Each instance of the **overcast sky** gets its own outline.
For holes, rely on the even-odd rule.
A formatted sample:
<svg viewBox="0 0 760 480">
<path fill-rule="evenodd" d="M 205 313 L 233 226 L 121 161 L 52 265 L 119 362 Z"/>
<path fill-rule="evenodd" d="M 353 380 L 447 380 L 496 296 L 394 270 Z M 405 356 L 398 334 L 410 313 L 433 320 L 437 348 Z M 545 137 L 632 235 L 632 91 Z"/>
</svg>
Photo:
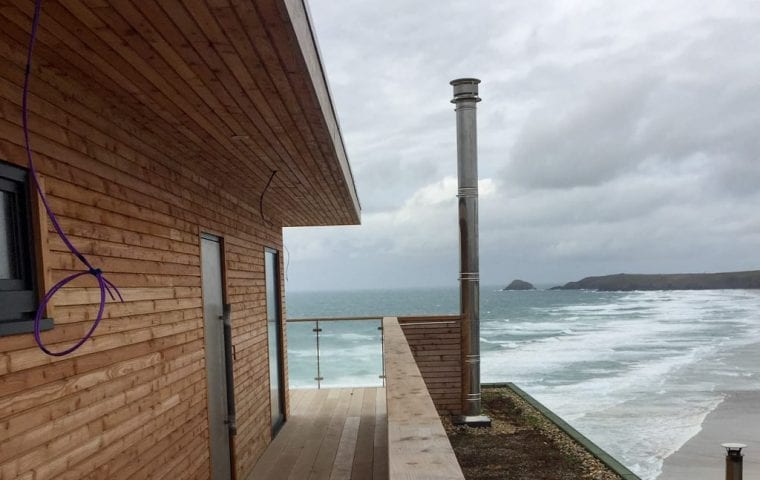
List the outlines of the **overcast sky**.
<svg viewBox="0 0 760 480">
<path fill-rule="evenodd" d="M 458 266 L 455 121 L 449 81 L 459 77 L 480 77 L 482 102 L 478 104 L 479 139 L 481 280 L 486 285 L 505 284 L 517 277 L 535 283 L 562 283 L 586 276 L 624 272 L 641 273 L 724 271 L 760 268 L 760 9 L 755 1 L 572 1 L 310 0 L 310 10 L 363 208 L 361 227 L 285 229 L 285 242 L 290 254 L 287 289 L 302 290 L 456 285 Z"/>
</svg>

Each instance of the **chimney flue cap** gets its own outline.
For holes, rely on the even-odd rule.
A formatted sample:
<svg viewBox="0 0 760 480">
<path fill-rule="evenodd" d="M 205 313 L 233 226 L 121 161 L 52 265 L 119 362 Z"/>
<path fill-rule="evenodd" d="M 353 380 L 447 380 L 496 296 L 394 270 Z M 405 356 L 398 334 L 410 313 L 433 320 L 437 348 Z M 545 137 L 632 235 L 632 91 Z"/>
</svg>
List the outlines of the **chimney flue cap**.
<svg viewBox="0 0 760 480">
<path fill-rule="evenodd" d="M 723 443 L 722 445 L 726 450 L 728 456 L 742 456 L 741 452 L 746 446 L 745 444 L 735 443 Z"/>
<path fill-rule="evenodd" d="M 450 81 L 450 83 L 453 87 L 454 98 L 452 99 L 452 103 L 455 103 L 460 100 L 473 100 L 477 102 L 481 100 L 478 96 L 478 85 L 481 80 L 474 78 L 461 78 Z"/>
</svg>

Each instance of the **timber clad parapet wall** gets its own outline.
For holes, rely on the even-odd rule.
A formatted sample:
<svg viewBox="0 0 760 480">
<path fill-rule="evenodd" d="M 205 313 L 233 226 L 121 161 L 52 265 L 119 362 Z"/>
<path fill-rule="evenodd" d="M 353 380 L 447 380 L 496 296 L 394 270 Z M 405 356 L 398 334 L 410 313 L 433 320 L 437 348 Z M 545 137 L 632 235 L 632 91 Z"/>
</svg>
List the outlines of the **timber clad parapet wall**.
<svg viewBox="0 0 760 480">
<path fill-rule="evenodd" d="M 461 414 L 462 378 L 461 343 L 462 339 L 460 316 L 431 316 L 429 317 L 399 317 L 398 320 L 432 399 L 440 415 Z"/>
<path fill-rule="evenodd" d="M 389 479 L 423 479 L 464 480 L 461 468 L 441 422 L 440 414 L 426 388 L 423 376 L 416 364 L 414 357 L 397 318 L 385 317 L 383 321 L 383 329 L 384 369 L 386 373 L 386 380 L 388 455 Z"/>
</svg>

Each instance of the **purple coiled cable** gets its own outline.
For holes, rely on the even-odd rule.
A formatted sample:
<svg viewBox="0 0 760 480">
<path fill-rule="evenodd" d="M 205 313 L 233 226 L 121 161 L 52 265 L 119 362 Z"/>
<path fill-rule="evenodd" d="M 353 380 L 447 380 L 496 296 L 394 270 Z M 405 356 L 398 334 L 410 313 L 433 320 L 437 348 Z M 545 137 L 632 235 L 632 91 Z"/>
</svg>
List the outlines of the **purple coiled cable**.
<svg viewBox="0 0 760 480">
<path fill-rule="evenodd" d="M 36 0 L 27 56 L 23 89 L 22 106 L 22 117 L 24 137 L 29 170 L 46 211 L 56 232 L 70 251 L 74 255 L 83 263 L 88 270 L 69 275 L 54 285 L 43 297 L 38 307 L 34 322 L 34 337 L 41 350 L 50 356 L 62 356 L 72 353 L 84 344 L 93 334 L 102 319 L 105 307 L 107 291 L 112 300 L 115 300 L 114 292 L 122 303 L 124 300 L 117 287 L 105 278 L 102 271 L 91 264 L 87 259 L 71 242 L 64 232 L 49 205 L 45 194 L 40 186 L 37 173 L 33 163 L 28 124 L 28 105 L 29 85 L 31 74 L 32 55 L 37 33 L 41 12 L 42 0 Z M 42 316 L 48 303 L 58 291 L 67 284 L 80 277 L 88 274 L 94 276 L 98 283 L 100 290 L 100 304 L 96 318 L 89 330 L 76 344 L 67 349 L 57 352 L 50 351 L 42 342 L 40 327 Z"/>
</svg>

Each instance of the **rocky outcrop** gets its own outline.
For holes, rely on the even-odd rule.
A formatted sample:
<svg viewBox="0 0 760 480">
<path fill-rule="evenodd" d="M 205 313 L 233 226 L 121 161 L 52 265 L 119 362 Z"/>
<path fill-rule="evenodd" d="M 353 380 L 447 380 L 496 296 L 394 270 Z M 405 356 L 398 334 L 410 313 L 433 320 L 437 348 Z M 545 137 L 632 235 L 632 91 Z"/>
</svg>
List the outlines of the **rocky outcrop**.
<svg viewBox="0 0 760 480">
<path fill-rule="evenodd" d="M 535 288 L 531 283 L 521 280 L 515 278 L 509 285 L 502 289 L 502 291 L 517 290 L 534 290 Z"/>
<path fill-rule="evenodd" d="M 582 289 L 604 291 L 662 290 L 695 290 L 718 289 L 760 289 L 760 271 L 745 271 L 739 272 L 688 274 L 620 274 L 603 276 L 587 277 L 579 281 L 567 283 L 563 286 L 553 287 L 552 290 L 569 290 Z"/>
</svg>

